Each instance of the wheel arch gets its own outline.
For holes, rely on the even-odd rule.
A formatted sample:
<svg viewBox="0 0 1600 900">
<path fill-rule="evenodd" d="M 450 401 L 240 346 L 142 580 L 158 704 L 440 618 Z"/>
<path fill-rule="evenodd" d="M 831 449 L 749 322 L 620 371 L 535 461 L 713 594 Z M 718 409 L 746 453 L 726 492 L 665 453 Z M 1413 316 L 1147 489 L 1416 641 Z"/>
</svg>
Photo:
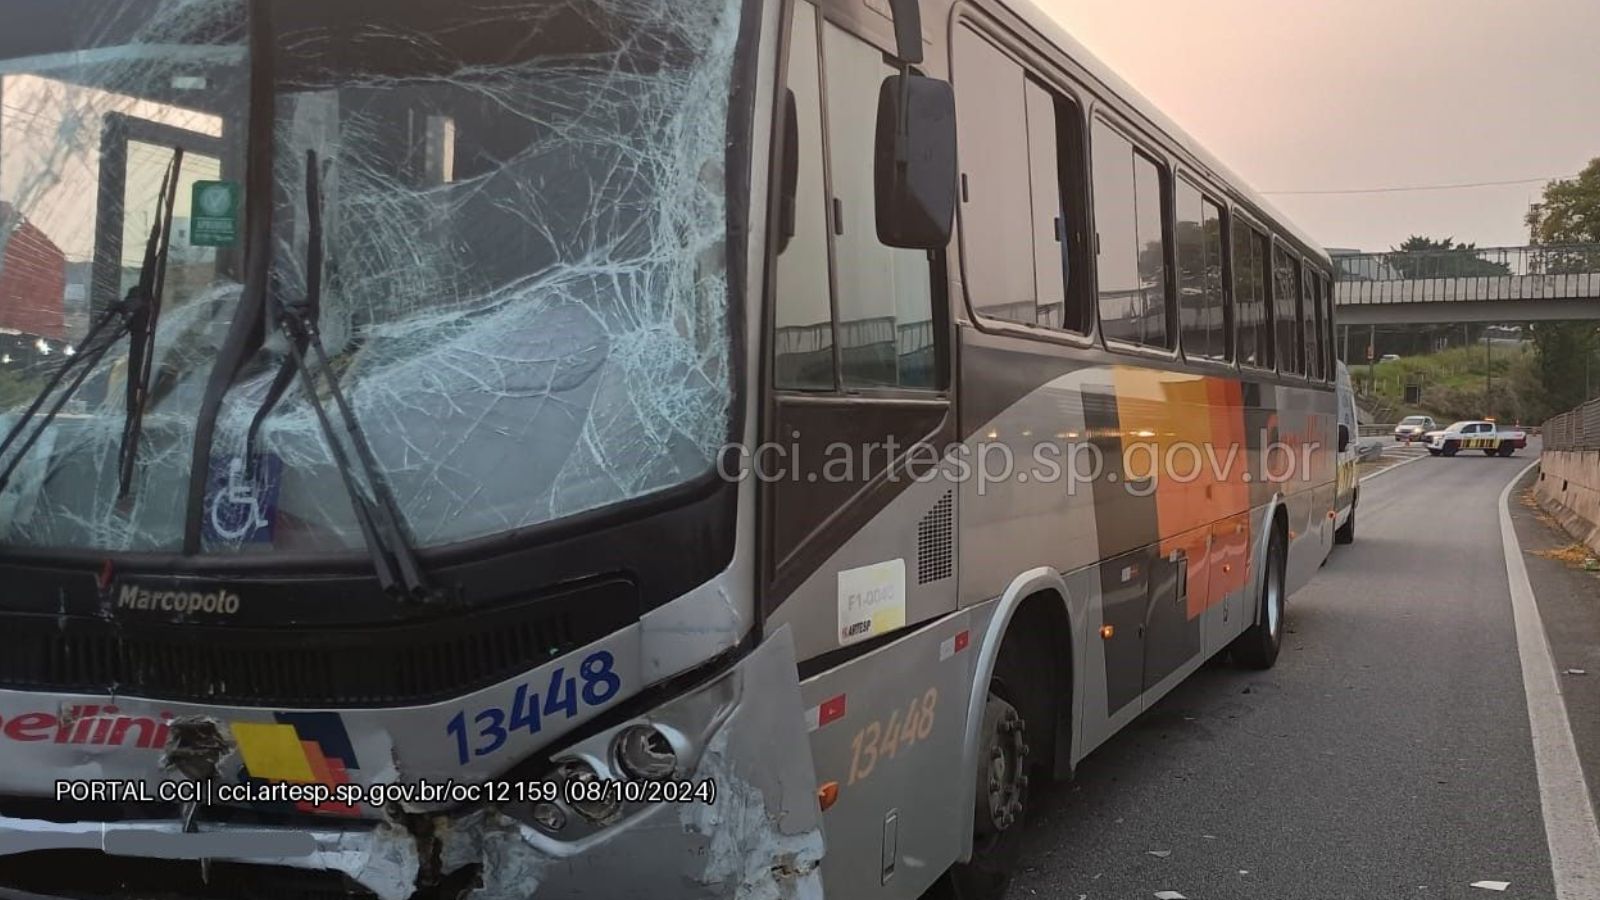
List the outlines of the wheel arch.
<svg viewBox="0 0 1600 900">
<path fill-rule="evenodd" d="M 984 703 L 1004 643 L 1013 623 L 1046 627 L 1065 651 L 1052 672 L 1055 692 L 1065 695 L 1058 701 L 1052 737 L 1054 748 L 1053 768 L 1058 775 L 1071 772 L 1072 735 L 1077 715 L 1078 656 L 1069 601 L 1071 594 L 1062 575 L 1052 567 L 1039 567 L 1022 573 L 1015 577 L 998 599 L 996 608 L 977 644 L 963 740 L 962 761 L 962 810 L 972 810 L 976 801 L 976 781 L 969 775 L 976 770 Z M 973 845 L 973 829 L 970 817 L 963 827 L 959 861 L 971 860 Z"/>
</svg>

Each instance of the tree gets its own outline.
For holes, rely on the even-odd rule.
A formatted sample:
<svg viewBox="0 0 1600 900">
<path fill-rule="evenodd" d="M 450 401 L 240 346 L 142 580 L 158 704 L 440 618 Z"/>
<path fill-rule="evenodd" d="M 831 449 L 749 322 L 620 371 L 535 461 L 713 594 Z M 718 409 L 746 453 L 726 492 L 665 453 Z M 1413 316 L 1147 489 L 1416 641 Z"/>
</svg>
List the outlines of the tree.
<svg viewBox="0 0 1600 900">
<path fill-rule="evenodd" d="M 1474 277 L 1511 274 L 1507 263 L 1483 258 L 1475 243 L 1456 244 L 1452 236 L 1439 240 L 1413 234 L 1398 247 L 1392 247 L 1388 262 L 1403 278 Z"/>
<path fill-rule="evenodd" d="M 1600 158 L 1593 159 L 1576 178 L 1553 181 L 1546 185 L 1541 200 L 1531 205 L 1525 218 L 1532 244 L 1543 246 L 1600 243 Z M 1532 328 L 1539 380 L 1552 409 L 1558 411 L 1576 407 L 1586 400 L 1594 375 L 1589 366 L 1597 344 L 1594 324 L 1579 322 L 1539 323 Z M 1559 251 L 1545 260 L 1546 272 L 1594 271 L 1600 264 L 1594 253 Z"/>
</svg>

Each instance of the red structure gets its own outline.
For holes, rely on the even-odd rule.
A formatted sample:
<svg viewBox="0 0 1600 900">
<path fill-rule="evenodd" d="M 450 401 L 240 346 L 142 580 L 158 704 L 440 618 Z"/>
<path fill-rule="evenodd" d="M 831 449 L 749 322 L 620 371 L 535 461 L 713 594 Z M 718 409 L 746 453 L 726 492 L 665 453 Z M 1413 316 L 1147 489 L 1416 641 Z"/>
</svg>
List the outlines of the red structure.
<svg viewBox="0 0 1600 900">
<path fill-rule="evenodd" d="M 65 340 L 64 296 L 66 285 L 66 258 L 64 253 L 43 231 L 19 215 L 11 204 L 0 204 L 0 244 L 4 249 L 0 259 L 0 327 L 54 340 Z"/>
</svg>

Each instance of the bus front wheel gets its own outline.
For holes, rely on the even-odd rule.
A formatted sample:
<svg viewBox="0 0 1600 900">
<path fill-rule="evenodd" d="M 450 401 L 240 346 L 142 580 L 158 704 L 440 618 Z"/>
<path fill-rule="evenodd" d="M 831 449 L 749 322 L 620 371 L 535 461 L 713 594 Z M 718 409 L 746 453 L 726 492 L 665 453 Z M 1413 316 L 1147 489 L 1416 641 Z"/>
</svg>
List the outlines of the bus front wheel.
<svg viewBox="0 0 1600 900">
<path fill-rule="evenodd" d="M 1013 628 L 1004 641 L 986 697 L 974 776 L 976 783 L 973 826 L 973 850 L 970 862 L 954 864 L 925 897 L 941 900 L 999 900 L 1005 896 L 1020 853 L 1029 793 L 1030 770 L 1036 768 L 1050 719 L 1047 695 L 1037 689 L 1041 682 L 1039 672 L 1048 669 L 1048 661 L 1033 658 L 1037 641 Z"/>
</svg>

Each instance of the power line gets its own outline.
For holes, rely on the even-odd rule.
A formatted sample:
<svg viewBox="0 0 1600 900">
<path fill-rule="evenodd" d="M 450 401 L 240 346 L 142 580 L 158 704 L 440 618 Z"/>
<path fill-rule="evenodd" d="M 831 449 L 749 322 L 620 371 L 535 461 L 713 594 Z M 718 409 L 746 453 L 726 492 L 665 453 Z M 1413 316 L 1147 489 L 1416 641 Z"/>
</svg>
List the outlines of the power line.
<svg viewBox="0 0 1600 900">
<path fill-rule="evenodd" d="M 1315 190 L 1264 191 L 1260 192 L 1265 195 L 1285 196 L 1290 195 L 1347 195 L 1434 191 L 1520 185 L 1547 182 L 1577 177 L 1573 175 L 1563 175 L 1548 177 L 1494 181 L 1425 185 L 1399 186 L 1372 188 Z"/>
</svg>

